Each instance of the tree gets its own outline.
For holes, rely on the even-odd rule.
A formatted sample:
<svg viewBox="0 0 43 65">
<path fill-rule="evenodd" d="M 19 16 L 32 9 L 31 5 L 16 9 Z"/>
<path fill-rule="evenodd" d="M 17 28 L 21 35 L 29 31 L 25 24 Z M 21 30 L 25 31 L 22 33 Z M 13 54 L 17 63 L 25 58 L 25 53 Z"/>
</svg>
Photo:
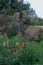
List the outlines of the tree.
<svg viewBox="0 0 43 65">
<path fill-rule="evenodd" d="M 10 14 L 11 15 L 11 14 L 14 14 L 19 12 L 19 20 L 20 22 L 18 22 L 18 18 L 16 18 L 16 25 L 17 23 L 20 24 L 19 27 L 15 26 L 15 22 L 14 21 L 15 21 L 15 17 L 13 21 L 14 24 L 12 25 L 11 23 L 12 28 L 9 30 L 10 27 L 10 24 L 9 24 L 9 28 L 8 28 L 8 25 L 6 26 L 6 24 L 2 24 L 5 25 L 5 29 L 4 29 L 5 32 L 5 29 L 8 31 L 8 36 L 10 33 L 11 32 L 11 35 L 16 35 L 16 31 L 18 31 L 19 28 L 19 32 L 21 32 L 22 34 L 24 34 L 25 30 L 28 25 L 31 25 L 30 19 L 31 19 L 31 17 L 34 17 L 35 14 L 34 10 L 30 7 L 30 3 L 28 3 L 26 4 L 26 3 L 24 3 L 24 0 L 0 0 L 0 2 L 1 4 L 0 4 L 0 13 L 3 13 L 9 15 Z M 0 25 L 4 22 L 6 22 L 6 20 L 7 20 L 8 23 L 12 21 L 8 21 L 8 19 L 10 19 L 10 16 L 9 17 L 7 16 L 7 19 L 6 19 L 6 16 L 4 17 L 6 20 L 3 19 L 1 20 L 1 24 Z M 6 29 L 7 26 L 8 30 Z M 4 20 L 4 21 L 2 21 L 2 20 Z M 15 28 L 17 29 L 15 30 Z M 29 15 L 29 18 L 28 15 Z M 14 31 L 15 31 L 15 34 Z M 14 25 L 14 27 L 13 26 Z M 32 20 L 33 21 L 33 20 Z M 33 23 L 32 23 L 33 24 Z M 12 31 L 11 31 L 12 30 Z M 18 32 L 17 33 L 18 33 Z"/>
<path fill-rule="evenodd" d="M 0 0 L 0 4 L 1 2 L 0 7 L 0 11 L 4 13 L 6 12 L 8 14 L 13 12 L 13 14 L 15 10 L 16 11 L 22 12 L 24 10 L 30 10 L 31 8 L 30 7 L 30 3 L 26 4 L 22 2 L 24 2 L 24 0 Z"/>
</svg>

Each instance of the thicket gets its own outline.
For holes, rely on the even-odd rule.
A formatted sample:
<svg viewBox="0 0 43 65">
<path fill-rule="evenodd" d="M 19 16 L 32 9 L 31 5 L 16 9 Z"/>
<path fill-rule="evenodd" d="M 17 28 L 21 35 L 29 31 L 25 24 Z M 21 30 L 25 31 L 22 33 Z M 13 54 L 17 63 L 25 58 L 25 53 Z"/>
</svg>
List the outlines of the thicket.
<svg viewBox="0 0 43 65">
<path fill-rule="evenodd" d="M 0 65 L 43 65 L 43 29 L 39 29 L 38 32 L 34 27 L 36 25 L 42 25 L 43 23 L 43 19 L 37 18 L 37 16 L 34 10 L 31 8 L 30 3 L 25 4 L 24 1 L 25 0 L 0 0 Z M 29 26 L 29 25 L 33 25 L 33 30 L 32 27 L 31 29 L 27 27 Z M 17 18 L 18 13 L 19 15 Z M 14 15 L 15 13 L 16 17 Z M 20 37 L 19 35 L 20 32 Z M 17 12 L 17 16 L 16 14 Z M 2 35 L 3 33 L 3 37 Z"/>
<path fill-rule="evenodd" d="M 27 38 L 23 37 L 21 39 L 16 37 L 9 38 L 5 36 L 0 36 L 0 65 L 43 65 L 43 41 L 41 41 L 36 43 L 30 42 L 28 41 L 28 43 L 25 44 L 24 41 L 25 41 L 25 39 Z M 21 43 L 21 41 L 23 42 Z M 22 45 L 21 45 L 22 44 Z"/>
<path fill-rule="evenodd" d="M 37 17 L 37 15 L 36 15 L 35 11 L 33 10 L 33 8 L 31 8 L 30 3 L 28 3 L 26 4 L 24 3 L 24 0 L 0 0 L 0 31 L 2 34 L 7 33 L 8 36 L 14 36 L 17 35 L 20 32 L 22 33 L 22 35 L 25 34 L 24 30 L 25 31 L 25 29 L 27 28 L 27 26 L 29 26 L 29 25 L 33 25 L 34 27 L 35 25 L 43 25 L 43 19 Z M 17 14 L 15 14 L 16 12 Z M 18 18 L 16 18 L 18 16 Z M 16 17 L 15 16 L 16 15 Z M 14 14 L 15 14 L 15 15 Z"/>
</svg>

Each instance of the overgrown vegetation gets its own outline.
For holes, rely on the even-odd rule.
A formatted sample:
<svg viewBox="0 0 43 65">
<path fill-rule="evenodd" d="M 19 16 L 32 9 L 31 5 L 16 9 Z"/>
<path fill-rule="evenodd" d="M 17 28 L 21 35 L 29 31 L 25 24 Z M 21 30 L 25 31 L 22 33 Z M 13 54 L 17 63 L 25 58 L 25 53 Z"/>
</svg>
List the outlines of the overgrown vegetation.
<svg viewBox="0 0 43 65">
<path fill-rule="evenodd" d="M 28 41 L 28 43 L 25 44 L 24 41 L 26 39 L 23 37 L 21 39 L 16 37 L 9 38 L 4 36 L 0 36 L 0 65 L 37 65 L 38 64 L 38 65 L 43 65 L 43 41 L 37 42 L 38 43 L 30 42 Z M 22 43 L 21 42 L 22 41 Z M 22 45 L 21 44 L 22 44 Z M 24 45 L 23 45 L 24 44 Z"/>
<path fill-rule="evenodd" d="M 30 3 L 25 4 L 24 1 L 25 0 L 0 0 L 0 65 L 43 65 L 43 19 L 39 18 L 38 17 L 34 10 L 33 9 L 32 7 L 31 9 Z"/>
</svg>

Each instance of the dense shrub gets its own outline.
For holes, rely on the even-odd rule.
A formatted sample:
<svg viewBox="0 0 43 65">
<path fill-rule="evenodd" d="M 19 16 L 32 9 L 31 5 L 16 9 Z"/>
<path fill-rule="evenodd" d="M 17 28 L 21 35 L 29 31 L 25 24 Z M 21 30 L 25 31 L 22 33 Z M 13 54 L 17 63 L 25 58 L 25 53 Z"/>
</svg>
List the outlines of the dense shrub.
<svg viewBox="0 0 43 65">
<path fill-rule="evenodd" d="M 14 36 L 17 35 L 18 31 L 18 27 L 16 26 L 11 26 L 13 27 L 9 29 L 7 33 L 8 37 Z"/>
<path fill-rule="evenodd" d="M 24 42 L 25 46 L 21 47 L 20 45 L 20 41 L 25 39 L 25 37 L 22 39 L 15 37 L 9 38 L 4 36 L 0 36 L 0 65 L 37 65 L 37 64 L 39 65 L 43 65 L 43 41 L 39 42 L 41 43 L 34 44 L 33 42 L 29 42 L 25 44 Z M 23 43 L 23 42 L 22 41 L 22 43 Z"/>
<path fill-rule="evenodd" d="M 43 29 L 40 28 L 39 33 L 38 34 L 40 42 L 42 39 L 43 41 Z"/>
</svg>

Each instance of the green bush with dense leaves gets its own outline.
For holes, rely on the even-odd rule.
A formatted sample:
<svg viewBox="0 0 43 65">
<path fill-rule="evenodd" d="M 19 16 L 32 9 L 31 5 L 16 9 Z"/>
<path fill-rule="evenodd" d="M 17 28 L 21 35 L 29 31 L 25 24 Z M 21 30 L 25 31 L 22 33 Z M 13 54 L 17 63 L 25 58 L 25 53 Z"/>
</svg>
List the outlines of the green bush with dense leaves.
<svg viewBox="0 0 43 65">
<path fill-rule="evenodd" d="M 23 42 L 25 39 L 25 37 L 20 38 L 22 39 L 15 37 L 9 38 L 5 36 L 0 36 L 0 65 L 43 65 L 43 41 L 40 41 L 40 44 L 39 42 L 37 43 L 29 42 L 25 44 L 24 42 L 25 45 L 22 47 L 20 46 L 20 42 L 22 45 L 23 43 Z M 22 40 L 22 43 L 21 42 Z"/>
</svg>

